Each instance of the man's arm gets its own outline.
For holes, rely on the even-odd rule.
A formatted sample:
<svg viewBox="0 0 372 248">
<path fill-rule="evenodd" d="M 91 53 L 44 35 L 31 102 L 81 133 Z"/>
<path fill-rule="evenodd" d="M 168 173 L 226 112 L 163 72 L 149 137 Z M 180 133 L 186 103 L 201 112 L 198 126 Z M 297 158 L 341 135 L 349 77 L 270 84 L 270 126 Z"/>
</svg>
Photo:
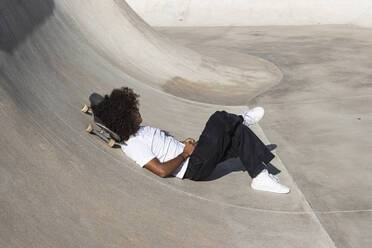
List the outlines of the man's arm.
<svg viewBox="0 0 372 248">
<path fill-rule="evenodd" d="M 144 167 L 152 172 L 157 175 L 164 178 L 165 177 L 169 175 L 173 171 L 177 168 L 178 168 L 181 163 L 185 160 L 186 160 L 188 156 L 187 154 L 183 152 L 176 157 L 166 162 L 162 163 L 157 159 L 159 158 L 155 158 L 148 162 Z"/>
<path fill-rule="evenodd" d="M 191 155 L 196 145 L 197 144 L 191 142 L 187 142 L 184 147 L 184 151 L 176 157 L 166 162 L 162 163 L 156 158 L 153 159 L 147 163 L 144 167 L 152 172 L 157 175 L 164 178 L 165 177 L 172 173 L 175 169 L 179 167 L 179 165 Z"/>
</svg>

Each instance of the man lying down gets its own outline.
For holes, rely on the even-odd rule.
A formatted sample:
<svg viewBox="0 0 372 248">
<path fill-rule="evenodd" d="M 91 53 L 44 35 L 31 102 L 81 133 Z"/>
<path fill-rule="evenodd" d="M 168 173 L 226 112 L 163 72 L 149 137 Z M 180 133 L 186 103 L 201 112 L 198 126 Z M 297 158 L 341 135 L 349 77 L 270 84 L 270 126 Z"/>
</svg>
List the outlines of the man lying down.
<svg viewBox="0 0 372 248">
<path fill-rule="evenodd" d="M 157 128 L 150 126 L 141 126 L 142 120 L 139 110 L 138 94 L 128 87 L 124 87 L 119 89 L 115 89 L 99 103 L 91 106 L 94 114 L 102 121 L 104 125 L 120 136 L 122 140 L 121 147 L 125 154 L 133 160 L 140 166 L 147 169 L 160 177 L 166 177 L 170 175 L 183 179 L 198 181 L 207 179 L 219 163 L 233 157 L 239 157 L 252 180 L 251 187 L 256 190 L 278 193 L 289 193 L 290 189 L 280 183 L 277 177 L 269 173 L 266 166 L 275 156 L 251 130 L 249 126 L 255 124 L 263 118 L 264 112 L 263 108 L 257 107 L 238 115 L 224 111 L 217 111 L 210 116 L 200 136 L 198 141 L 188 138 L 181 142 Z"/>
</svg>

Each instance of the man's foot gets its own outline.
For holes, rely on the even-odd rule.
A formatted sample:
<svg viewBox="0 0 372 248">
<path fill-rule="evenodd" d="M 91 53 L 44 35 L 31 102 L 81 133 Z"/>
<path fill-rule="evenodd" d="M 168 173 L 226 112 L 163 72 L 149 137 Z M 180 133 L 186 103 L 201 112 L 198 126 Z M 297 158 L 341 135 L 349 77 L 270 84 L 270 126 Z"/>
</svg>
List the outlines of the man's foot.
<svg viewBox="0 0 372 248">
<path fill-rule="evenodd" d="M 290 192 L 290 189 L 286 186 L 279 183 L 279 179 L 273 175 L 268 172 L 267 169 L 263 169 L 256 177 L 252 179 L 251 187 L 256 190 L 266 191 L 276 193 L 280 193 L 285 194 Z"/>
<path fill-rule="evenodd" d="M 244 119 L 243 124 L 247 126 L 252 125 L 257 123 L 263 118 L 264 114 L 264 109 L 261 107 L 256 107 L 248 111 L 242 113 L 241 115 L 242 115 Z"/>
</svg>

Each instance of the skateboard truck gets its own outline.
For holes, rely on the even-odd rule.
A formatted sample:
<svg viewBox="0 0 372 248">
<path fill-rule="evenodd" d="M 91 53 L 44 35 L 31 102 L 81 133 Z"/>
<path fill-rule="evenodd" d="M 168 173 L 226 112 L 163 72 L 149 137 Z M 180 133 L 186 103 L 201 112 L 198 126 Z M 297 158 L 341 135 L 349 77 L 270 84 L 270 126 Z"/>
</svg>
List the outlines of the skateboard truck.
<svg viewBox="0 0 372 248">
<path fill-rule="evenodd" d="M 107 128 L 97 116 L 95 116 L 91 109 L 91 107 L 85 104 L 81 110 L 82 112 L 91 115 L 93 118 L 93 123 L 95 124 L 89 124 L 86 129 L 87 133 L 94 134 L 102 139 L 109 147 L 113 147 L 116 145 L 120 145 L 121 139 L 119 135 Z M 103 97 L 95 93 L 93 93 L 89 98 L 92 106 L 92 104 L 97 104 L 97 101 L 99 101 L 103 99 Z"/>
<path fill-rule="evenodd" d="M 89 111 L 89 107 L 85 104 L 81 110 L 83 113 L 88 113 Z"/>
<path fill-rule="evenodd" d="M 86 129 L 87 132 L 93 134 L 97 135 L 98 136 L 103 140 L 105 141 L 108 146 L 112 148 L 113 147 L 114 147 L 116 143 L 114 139 L 106 137 L 103 131 L 101 130 L 97 130 L 93 128 L 91 124 L 88 124 L 88 127 Z"/>
</svg>

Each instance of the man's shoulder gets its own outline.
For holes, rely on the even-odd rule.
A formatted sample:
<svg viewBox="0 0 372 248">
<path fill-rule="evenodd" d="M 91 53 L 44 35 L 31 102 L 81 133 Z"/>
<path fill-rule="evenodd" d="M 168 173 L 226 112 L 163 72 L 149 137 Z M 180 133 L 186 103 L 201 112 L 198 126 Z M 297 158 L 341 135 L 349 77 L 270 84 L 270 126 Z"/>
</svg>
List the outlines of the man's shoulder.
<svg viewBox="0 0 372 248">
<path fill-rule="evenodd" d="M 150 136 L 154 135 L 152 134 L 158 129 L 151 126 L 140 126 L 139 130 L 134 134 L 130 136 L 128 140 L 124 142 L 123 143 L 124 146 L 127 146 L 128 144 L 142 142 L 143 140 L 147 140 L 149 136 Z"/>
<path fill-rule="evenodd" d="M 138 134 L 143 134 L 144 136 L 148 134 L 154 135 L 153 134 L 160 131 L 160 129 L 152 126 L 146 125 L 148 126 L 141 126 L 137 133 Z"/>
</svg>

